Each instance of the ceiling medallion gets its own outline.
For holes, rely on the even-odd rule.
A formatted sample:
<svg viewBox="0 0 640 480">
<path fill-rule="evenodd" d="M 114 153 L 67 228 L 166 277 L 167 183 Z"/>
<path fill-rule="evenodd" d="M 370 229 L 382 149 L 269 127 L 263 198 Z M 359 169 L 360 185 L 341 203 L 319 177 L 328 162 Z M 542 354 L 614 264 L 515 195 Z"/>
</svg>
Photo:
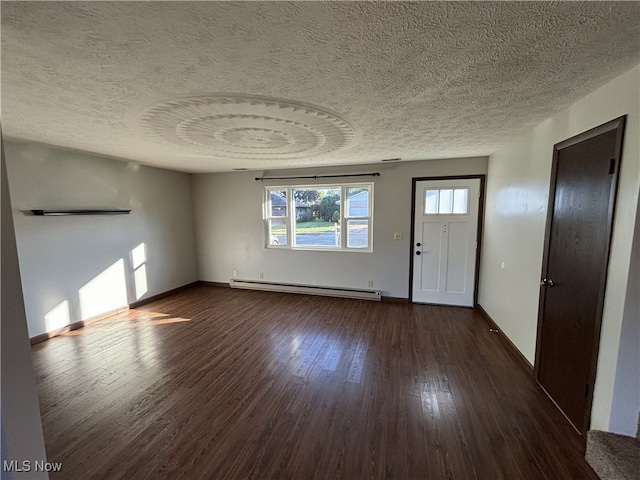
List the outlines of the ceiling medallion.
<svg viewBox="0 0 640 480">
<path fill-rule="evenodd" d="M 352 123 L 342 118 L 336 113 L 322 107 L 282 99 L 230 93 L 214 93 L 182 97 L 163 101 L 145 109 L 137 118 L 137 124 L 147 135 L 202 154 L 235 159 L 291 159 L 328 154 L 350 147 L 359 141 L 359 133 Z"/>
</svg>

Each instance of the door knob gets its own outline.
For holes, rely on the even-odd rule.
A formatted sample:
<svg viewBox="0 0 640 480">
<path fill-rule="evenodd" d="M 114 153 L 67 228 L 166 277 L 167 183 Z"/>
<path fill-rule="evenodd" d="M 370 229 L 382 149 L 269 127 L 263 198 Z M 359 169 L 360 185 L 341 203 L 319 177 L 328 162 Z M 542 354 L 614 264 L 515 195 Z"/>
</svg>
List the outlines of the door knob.
<svg viewBox="0 0 640 480">
<path fill-rule="evenodd" d="M 416 246 L 419 247 L 421 246 L 421 243 L 417 243 Z"/>
<path fill-rule="evenodd" d="M 416 254 L 417 255 L 421 255 L 421 251 L 417 251 Z"/>
<path fill-rule="evenodd" d="M 545 278 L 541 281 L 541 286 L 546 286 L 553 287 L 554 285 L 554 284 L 553 280 Z"/>
</svg>

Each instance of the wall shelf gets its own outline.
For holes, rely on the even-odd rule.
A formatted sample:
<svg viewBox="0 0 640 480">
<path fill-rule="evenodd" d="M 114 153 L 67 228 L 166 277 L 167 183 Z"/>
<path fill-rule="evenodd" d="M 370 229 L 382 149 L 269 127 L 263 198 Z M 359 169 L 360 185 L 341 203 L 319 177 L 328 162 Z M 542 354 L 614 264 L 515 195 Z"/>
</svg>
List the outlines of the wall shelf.
<svg viewBox="0 0 640 480">
<path fill-rule="evenodd" d="M 132 210 L 120 209 L 34 209 L 30 211 L 36 216 L 61 216 L 84 215 L 114 215 L 129 214 Z"/>
</svg>

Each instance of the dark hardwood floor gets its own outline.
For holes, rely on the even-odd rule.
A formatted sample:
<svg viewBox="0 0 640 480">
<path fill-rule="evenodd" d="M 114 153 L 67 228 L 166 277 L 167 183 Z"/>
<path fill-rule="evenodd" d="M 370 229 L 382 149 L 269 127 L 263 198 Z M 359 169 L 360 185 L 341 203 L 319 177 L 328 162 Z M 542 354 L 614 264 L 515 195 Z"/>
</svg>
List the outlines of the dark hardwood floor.
<svg viewBox="0 0 640 480">
<path fill-rule="evenodd" d="M 477 312 L 467 309 L 364 301 L 238 290 L 203 285 L 109 318 L 34 346 L 33 351 L 49 462 L 63 462 L 62 472 L 50 475 L 52 479 L 306 478 L 489 479 L 598 479 L 584 460 L 580 438 L 520 364 L 516 362 Z"/>
</svg>

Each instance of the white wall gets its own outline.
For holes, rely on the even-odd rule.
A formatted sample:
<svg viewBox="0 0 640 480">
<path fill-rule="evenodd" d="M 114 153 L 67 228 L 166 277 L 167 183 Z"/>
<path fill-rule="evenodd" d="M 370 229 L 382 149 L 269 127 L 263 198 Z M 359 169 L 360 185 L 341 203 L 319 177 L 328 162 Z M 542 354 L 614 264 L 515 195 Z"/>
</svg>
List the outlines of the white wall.
<svg viewBox="0 0 640 480">
<path fill-rule="evenodd" d="M 14 231 L 5 165 L 4 153 L 2 157 L 1 190 L 2 197 L 1 230 L 1 365 L 1 395 L 0 408 L 2 419 L 2 468 L 5 462 L 17 461 L 21 467 L 23 461 L 27 461 L 35 467 L 35 462 L 46 460 L 45 448 L 36 386 L 27 329 Z M 2 478 L 47 479 L 48 473 L 35 471 L 2 473 Z"/>
<path fill-rule="evenodd" d="M 5 143 L 9 180 L 29 332 L 32 337 L 180 286 L 197 280 L 196 272 L 191 201 L 191 180 L 188 174 L 135 165 L 80 152 L 59 149 L 37 144 L 10 141 Z M 24 211 L 51 208 L 95 208 L 99 207 L 132 209 L 131 215 L 43 217 L 28 215 Z M 145 266 L 135 273 L 132 251 L 141 244 Z"/>
<path fill-rule="evenodd" d="M 640 255 L 640 207 L 636 214 L 636 223 L 631 262 L 632 267 L 630 271 L 623 319 L 620 337 L 620 343 L 611 413 L 610 430 L 632 436 L 636 436 L 640 412 Z"/>
<path fill-rule="evenodd" d="M 255 182 L 256 172 L 195 175 L 193 179 L 194 214 L 200 280 L 220 282 L 228 282 L 236 269 L 239 279 L 259 279 L 259 273 L 263 271 L 265 280 L 354 288 L 367 288 L 369 279 L 386 296 L 407 298 L 408 294 L 409 278 L 411 215 L 411 190 L 413 177 L 485 174 L 487 158 L 483 158 L 406 162 L 317 170 L 277 172 L 278 176 L 301 174 L 307 175 L 345 173 L 380 172 L 381 176 L 374 179 L 374 233 L 372 253 L 359 252 L 295 251 L 264 248 L 264 231 L 262 217 L 262 207 L 264 182 Z M 394 232 L 403 232 L 403 240 L 393 240 Z M 286 183 L 270 181 L 269 185 Z M 369 177 L 355 180 L 369 181 Z M 318 180 L 316 184 L 328 181 Z"/>
<path fill-rule="evenodd" d="M 592 416 L 591 428 L 609 430 L 621 330 L 631 262 L 631 255 L 640 181 L 640 67 L 636 67 L 511 142 L 489 157 L 484 236 L 479 297 L 479 302 L 530 362 L 534 363 L 537 323 L 539 290 L 550 174 L 554 144 L 622 115 L 628 114 L 613 233 Z M 639 366 L 631 364 L 619 368 L 634 368 L 637 375 Z M 640 408 L 639 400 L 633 408 L 637 412 Z"/>
</svg>

